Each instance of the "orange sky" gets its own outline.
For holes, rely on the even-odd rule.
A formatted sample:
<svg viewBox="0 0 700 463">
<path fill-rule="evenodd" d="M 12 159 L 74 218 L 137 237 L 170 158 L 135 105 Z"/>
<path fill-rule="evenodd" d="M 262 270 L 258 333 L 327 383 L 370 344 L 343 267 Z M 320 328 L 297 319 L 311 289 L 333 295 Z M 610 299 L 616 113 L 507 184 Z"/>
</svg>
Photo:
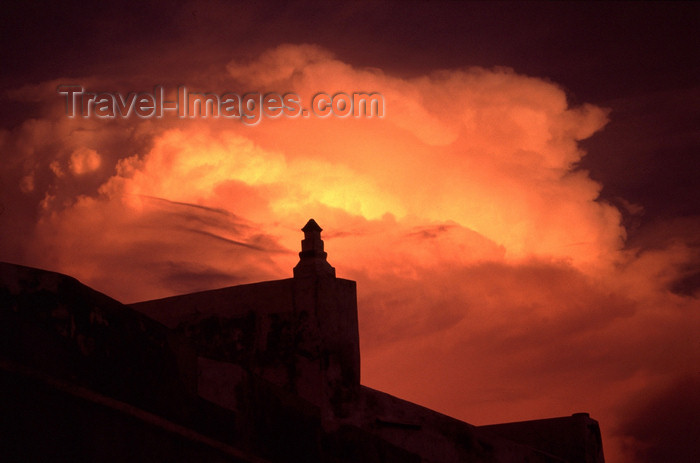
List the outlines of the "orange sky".
<svg viewBox="0 0 700 463">
<path fill-rule="evenodd" d="M 57 85 L 76 82 L 92 90 L 147 91 L 164 82 L 148 72 L 150 64 L 133 57 L 133 69 L 143 66 L 144 73 L 104 72 L 57 75 L 11 89 L 12 100 L 33 105 L 33 114 L 0 132 L 1 152 L 13 154 L 0 170 L 4 184 L 17 191 L 17 204 L 31 205 L 31 219 L 8 207 L 7 241 L 0 258 L 66 273 L 124 303 L 259 280 L 291 277 L 302 235 L 299 229 L 311 216 L 322 226 L 329 259 L 340 277 L 358 281 L 363 383 L 477 425 L 587 412 L 601 423 L 607 461 L 624 463 L 651 456 L 659 438 L 644 422 L 652 409 L 679 410 L 669 415 L 681 430 L 689 418 L 680 409 L 697 407 L 700 312 L 697 291 L 675 291 L 673 286 L 696 270 L 698 215 L 657 222 L 631 240 L 628 218 L 640 215 L 645 206 L 619 197 L 617 203 L 600 197 L 605 185 L 579 166 L 588 153 L 583 142 L 615 122 L 615 114 L 606 107 L 572 99 L 562 84 L 508 67 L 469 65 L 407 73 L 350 63 L 325 45 L 278 42 L 250 55 L 235 55 L 204 68 L 181 70 L 173 79 L 206 91 L 294 91 L 305 99 L 319 91 L 375 91 L 385 96 L 385 117 L 378 119 L 264 119 L 254 127 L 223 119 L 120 119 L 112 121 L 66 117 Z"/>
</svg>

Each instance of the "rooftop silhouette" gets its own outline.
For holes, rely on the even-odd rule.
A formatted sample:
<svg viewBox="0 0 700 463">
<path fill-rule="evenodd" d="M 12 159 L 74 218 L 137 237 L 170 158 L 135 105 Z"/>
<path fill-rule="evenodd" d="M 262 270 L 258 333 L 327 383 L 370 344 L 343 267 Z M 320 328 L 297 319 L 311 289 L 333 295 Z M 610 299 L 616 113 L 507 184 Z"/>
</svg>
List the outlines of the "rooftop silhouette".
<svg viewBox="0 0 700 463">
<path fill-rule="evenodd" d="M 604 461 L 598 423 L 583 412 L 564 417 L 477 427 L 360 384 L 360 350 L 355 281 L 337 278 L 325 252 L 320 227 L 312 218 L 302 229 L 304 236 L 293 278 L 230 287 L 142 302 L 128 306 L 91 289 L 68 276 L 10 264 L 0 264 L 0 369 L 3 391 L 0 402 L 4 415 L 0 453 L 5 461 L 69 460 L 74 462 L 115 461 L 307 462 L 539 462 L 600 463 Z"/>
</svg>

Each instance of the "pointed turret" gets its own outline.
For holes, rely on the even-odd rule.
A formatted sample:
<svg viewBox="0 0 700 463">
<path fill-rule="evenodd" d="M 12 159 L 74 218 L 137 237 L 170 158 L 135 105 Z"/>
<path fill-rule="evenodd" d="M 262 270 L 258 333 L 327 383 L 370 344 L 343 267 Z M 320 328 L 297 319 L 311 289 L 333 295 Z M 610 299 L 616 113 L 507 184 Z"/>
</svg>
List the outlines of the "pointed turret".
<svg viewBox="0 0 700 463">
<path fill-rule="evenodd" d="M 304 232 L 304 238 L 301 242 L 301 252 L 299 253 L 300 261 L 294 269 L 294 277 L 313 275 L 320 275 L 322 274 L 335 276 L 335 270 L 326 260 L 327 254 L 324 250 L 324 243 L 321 237 L 321 233 L 322 229 L 312 217 L 301 230 Z"/>
</svg>

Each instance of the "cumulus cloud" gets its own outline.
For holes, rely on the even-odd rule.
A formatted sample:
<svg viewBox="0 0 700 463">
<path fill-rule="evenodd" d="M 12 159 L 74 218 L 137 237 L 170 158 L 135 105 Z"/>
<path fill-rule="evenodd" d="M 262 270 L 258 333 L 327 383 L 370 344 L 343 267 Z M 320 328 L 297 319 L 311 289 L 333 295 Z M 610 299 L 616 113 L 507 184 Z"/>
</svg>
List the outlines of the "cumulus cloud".
<svg viewBox="0 0 700 463">
<path fill-rule="evenodd" d="M 19 179 L 14 196 L 35 211 L 32 233 L 13 241 L 24 250 L 25 263 L 69 273 L 125 302 L 267 279 L 289 277 L 297 259 L 301 226 L 312 216 L 322 225 L 330 260 L 340 276 L 358 280 L 364 382 L 477 424 L 588 411 L 601 421 L 609 460 L 631 461 L 625 443 L 630 435 L 639 441 L 644 433 L 626 426 L 615 413 L 617 402 L 631 393 L 640 393 L 681 372 L 691 371 L 700 359 L 691 337 L 698 324 L 698 298 L 672 288 L 692 275 L 693 243 L 684 239 L 653 249 L 624 245 L 625 231 L 617 208 L 598 199 L 601 185 L 575 167 L 585 154 L 578 143 L 607 124 L 607 110 L 590 105 L 570 106 L 563 90 L 553 83 L 504 68 L 444 70 L 407 79 L 378 70 L 353 67 L 316 45 L 281 45 L 248 60 L 238 58 L 198 82 L 217 93 L 233 89 L 298 93 L 306 103 L 315 92 L 379 92 L 385 97 L 385 117 L 369 119 L 336 118 L 264 119 L 253 128 L 232 120 L 163 118 L 102 121 L 64 116 L 54 80 L 34 88 L 47 96 L 42 115 L 2 134 L 0 141 L 10 161 L 0 167 L 3 177 Z M 86 80 L 91 85 L 118 89 L 124 83 Z M 154 83 L 138 81 L 138 91 Z M 608 432 L 621 426 L 627 434 Z"/>
<path fill-rule="evenodd" d="M 96 170 L 101 165 L 101 159 L 98 153 L 93 149 L 81 148 L 74 151 L 70 156 L 70 168 L 73 173 L 77 175 L 84 174 Z"/>
</svg>

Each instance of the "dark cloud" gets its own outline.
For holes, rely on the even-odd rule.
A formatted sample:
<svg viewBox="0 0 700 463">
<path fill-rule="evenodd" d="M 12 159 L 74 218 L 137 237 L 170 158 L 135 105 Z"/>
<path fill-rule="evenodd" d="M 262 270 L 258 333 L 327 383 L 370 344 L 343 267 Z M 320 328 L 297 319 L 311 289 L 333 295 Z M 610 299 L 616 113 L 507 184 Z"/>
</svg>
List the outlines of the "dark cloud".
<svg viewBox="0 0 700 463">
<path fill-rule="evenodd" d="M 677 463 L 693 463 L 700 460 L 700 394 L 700 371 L 693 375 L 679 378 L 659 390 L 649 392 L 633 399 L 617 432 L 625 439 L 636 461 L 640 463 L 672 462 Z"/>
<path fill-rule="evenodd" d="M 234 285 L 248 281 L 247 275 L 236 275 L 228 272 L 224 272 L 216 268 L 198 263 L 190 262 L 170 262 L 166 261 L 155 265 L 150 265 L 148 270 L 160 278 L 160 283 L 175 294 L 184 294 L 194 292 L 207 290 L 213 287 L 224 287 Z"/>
<path fill-rule="evenodd" d="M 643 205 L 644 213 L 640 218 L 640 224 L 629 231 L 635 235 L 641 223 L 645 225 L 655 220 L 696 215 L 700 209 L 700 197 L 697 193 L 697 179 L 700 174 L 700 162 L 697 155 L 698 138 L 695 120 L 700 119 L 700 87 L 695 85 L 687 88 L 659 90 L 638 96 L 605 101 L 604 105 L 612 108 L 611 121 L 605 130 L 583 143 L 589 154 L 580 162 L 581 167 L 591 170 L 593 178 L 601 181 L 604 186 L 602 194 L 607 200 L 621 197 L 634 204 Z"/>
</svg>

